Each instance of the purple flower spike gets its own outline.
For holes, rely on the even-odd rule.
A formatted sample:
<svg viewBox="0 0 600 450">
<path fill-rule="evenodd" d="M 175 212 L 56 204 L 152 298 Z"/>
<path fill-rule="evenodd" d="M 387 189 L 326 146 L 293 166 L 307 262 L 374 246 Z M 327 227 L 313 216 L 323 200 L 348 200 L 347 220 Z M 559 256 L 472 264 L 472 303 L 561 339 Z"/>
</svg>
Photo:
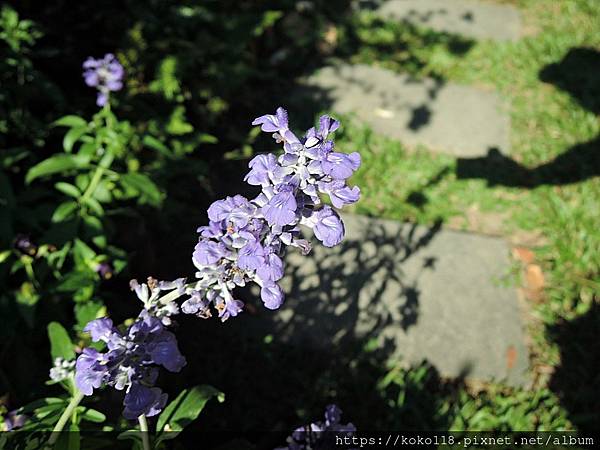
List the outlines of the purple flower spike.
<svg viewBox="0 0 600 450">
<path fill-rule="evenodd" d="M 84 395 L 92 395 L 93 391 L 103 386 L 109 386 L 119 390 L 127 390 L 124 402 L 125 409 L 124 416 L 133 420 L 143 413 L 148 416 L 157 415 L 166 403 L 166 395 L 157 388 L 152 387 L 158 376 L 158 365 L 172 372 L 178 372 L 185 366 L 186 361 L 179 351 L 175 335 L 165 329 L 164 320 L 151 315 L 160 311 L 153 302 L 157 290 L 174 288 L 178 289 L 181 279 L 170 282 L 158 282 L 150 278 L 148 284 L 139 285 L 134 279 L 131 283 L 149 309 L 143 309 L 132 325 L 123 333 L 113 326 L 111 320 L 106 318 L 94 320 L 87 325 L 85 330 L 91 333 L 94 341 L 101 340 L 107 343 L 107 351 L 100 352 L 92 348 L 85 348 L 77 359 L 75 369 L 75 384 Z"/>
<path fill-rule="evenodd" d="M 342 411 L 335 405 L 327 405 L 325 413 L 325 422 L 319 421 L 297 428 L 287 440 L 287 447 L 281 447 L 274 450 L 301 450 L 333 448 L 340 445 L 336 439 L 346 437 L 352 437 L 356 431 L 356 427 L 352 423 L 344 424 L 340 424 Z M 357 450 L 352 448 L 348 450 Z"/>
<path fill-rule="evenodd" d="M 28 417 L 25 415 L 17 413 L 18 410 L 14 410 L 9 412 L 5 415 L 4 420 L 4 431 L 12 431 L 22 427 L 27 423 Z"/>
<path fill-rule="evenodd" d="M 108 102 L 110 92 L 120 90 L 123 85 L 122 81 L 124 73 L 123 67 L 119 62 L 114 55 L 110 53 L 99 59 L 88 58 L 83 64 L 83 77 L 87 86 L 98 88 L 97 104 L 100 108 Z"/>
<path fill-rule="evenodd" d="M 298 247 L 303 254 L 308 254 L 311 248 L 310 242 L 300 237 L 300 224 L 313 228 L 316 238 L 329 247 L 339 244 L 344 237 L 344 226 L 338 214 L 330 206 L 323 206 L 320 194 L 326 194 L 334 206 L 339 208 L 357 202 L 360 197 L 360 188 L 348 186 L 345 181 L 360 165 L 359 153 L 346 154 L 334 151 L 334 142 L 328 138 L 339 128 L 339 122 L 325 115 L 320 118 L 318 129 L 310 128 L 302 138 L 298 138 L 289 128 L 287 111 L 279 107 L 275 114 L 266 114 L 254 120 L 253 125 L 260 125 L 262 130 L 273 134 L 275 141 L 283 145 L 283 152 L 278 158 L 273 154 L 256 155 L 249 163 L 250 170 L 244 178 L 247 183 L 261 188 L 260 194 L 252 200 L 237 196 L 214 202 L 208 210 L 209 225 L 197 228 L 200 236 L 193 255 L 193 262 L 198 269 L 196 285 L 191 289 L 191 296 L 182 305 L 183 312 L 201 317 L 210 317 L 210 304 L 217 309 L 222 321 L 241 313 L 243 304 L 234 299 L 233 290 L 253 282 L 261 286 L 261 298 L 267 308 L 276 309 L 283 303 L 283 292 L 276 282 L 284 276 L 284 256 L 288 247 Z"/>
</svg>

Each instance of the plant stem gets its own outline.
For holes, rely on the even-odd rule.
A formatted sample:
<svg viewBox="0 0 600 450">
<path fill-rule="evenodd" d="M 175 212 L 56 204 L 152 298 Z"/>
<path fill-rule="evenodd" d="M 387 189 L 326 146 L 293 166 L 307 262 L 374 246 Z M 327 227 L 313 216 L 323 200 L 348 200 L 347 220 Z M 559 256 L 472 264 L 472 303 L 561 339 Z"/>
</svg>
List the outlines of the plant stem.
<svg viewBox="0 0 600 450">
<path fill-rule="evenodd" d="M 142 441 L 143 449 L 146 450 L 150 450 L 150 446 L 149 435 L 148 425 L 146 417 L 144 414 L 143 414 L 138 417 Z"/>
<path fill-rule="evenodd" d="M 83 398 L 84 395 L 78 389 L 76 393 L 72 398 L 66 409 L 63 412 L 55 426 L 50 437 L 48 441 L 48 445 L 51 446 L 55 444 L 58 439 L 61 432 L 69 419 L 72 415 L 75 409 L 79 404 Z"/>
</svg>

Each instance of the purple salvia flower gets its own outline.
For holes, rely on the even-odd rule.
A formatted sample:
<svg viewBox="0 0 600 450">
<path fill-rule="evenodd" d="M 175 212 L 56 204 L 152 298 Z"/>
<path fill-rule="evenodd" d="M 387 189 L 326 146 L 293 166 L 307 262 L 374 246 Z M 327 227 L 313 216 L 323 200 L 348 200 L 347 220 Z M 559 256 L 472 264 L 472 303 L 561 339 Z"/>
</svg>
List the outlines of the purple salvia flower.
<svg viewBox="0 0 600 450">
<path fill-rule="evenodd" d="M 91 332 L 93 341 L 104 341 L 107 345 L 107 351 L 100 352 L 92 348 L 85 348 L 76 361 L 75 384 L 84 395 L 92 395 L 94 390 L 104 386 L 110 386 L 118 390 L 126 390 L 124 415 L 128 418 L 136 418 L 143 413 L 149 416 L 157 414 L 166 402 L 166 394 L 162 394 L 160 389 L 152 387 L 158 376 L 157 366 L 161 366 L 172 372 L 178 372 L 185 366 L 186 361 L 179 351 L 175 335 L 166 330 L 162 320 L 152 315 L 149 310 L 144 308 L 132 325 L 123 333 L 113 326 L 112 321 L 106 318 L 94 320 L 85 327 L 85 331 Z M 150 278 L 150 286 L 136 284 L 135 279 L 132 285 L 140 294 L 142 300 L 152 298 L 148 291 L 153 292 L 160 283 Z M 181 283 L 177 281 L 162 283 L 167 288 L 176 288 Z"/>
<path fill-rule="evenodd" d="M 331 201 L 334 207 L 339 208 L 357 202 L 360 197 L 360 190 L 358 186 L 355 186 L 351 188 L 347 186 L 345 182 L 341 180 L 334 180 L 328 183 L 320 182 L 318 186 L 319 191 L 329 195 Z"/>
<path fill-rule="evenodd" d="M 258 155 L 249 162 L 249 166 L 251 169 L 244 179 L 249 185 L 255 185 L 266 186 L 273 183 L 273 181 L 277 178 L 280 167 L 277 163 L 276 157 L 272 154 L 268 154 L 264 155 Z"/>
<path fill-rule="evenodd" d="M 282 135 L 288 130 L 288 115 L 286 110 L 280 107 L 276 111 L 275 115 L 264 115 L 257 118 L 252 122 L 252 125 L 261 125 L 261 130 L 267 132 L 277 132 Z"/>
<path fill-rule="evenodd" d="M 83 331 L 90 333 L 93 342 L 103 341 L 107 343 L 115 331 L 114 329 L 112 320 L 108 318 L 100 318 L 91 321 L 84 327 Z"/>
<path fill-rule="evenodd" d="M 26 255 L 31 256 L 35 256 L 37 252 L 37 246 L 33 242 L 29 236 L 23 234 L 19 234 L 15 237 L 14 244 L 14 248 L 20 252 Z"/>
<path fill-rule="evenodd" d="M 28 419 L 26 415 L 18 413 L 18 410 L 14 410 L 7 413 L 4 417 L 4 431 L 12 431 L 20 428 L 24 426 Z"/>
<path fill-rule="evenodd" d="M 314 213 L 314 228 L 315 236 L 327 247 L 332 247 L 340 243 L 344 236 L 345 231 L 343 223 L 338 215 L 334 210 L 327 206 L 326 206 Z"/>
<path fill-rule="evenodd" d="M 113 267 L 112 266 L 109 262 L 103 262 L 96 265 L 95 270 L 102 279 L 105 280 L 112 278 L 114 271 Z"/>
<path fill-rule="evenodd" d="M 262 210 L 263 215 L 270 225 L 276 225 L 283 226 L 292 224 L 296 218 L 297 203 L 294 195 L 293 188 L 289 185 L 284 185 L 277 194 L 272 197 L 268 204 L 263 207 Z"/>
<path fill-rule="evenodd" d="M 330 152 L 321 163 L 322 170 L 327 175 L 329 175 L 333 178 L 339 180 L 344 180 L 350 177 L 354 171 L 358 169 L 361 163 L 360 155 L 356 152 L 347 155 L 347 154 L 336 152 Z"/>
<path fill-rule="evenodd" d="M 260 292 L 261 298 L 265 306 L 269 309 L 278 309 L 282 304 L 284 300 L 284 295 L 283 291 L 279 285 L 275 283 L 268 283 L 263 285 Z"/>
<path fill-rule="evenodd" d="M 84 71 L 83 76 L 86 84 L 91 87 L 95 87 L 98 91 L 97 101 L 97 105 L 101 107 L 105 105 L 108 101 L 110 91 L 117 91 L 121 89 L 123 85 L 122 81 L 124 73 L 123 67 L 114 55 L 109 53 L 100 59 L 89 58 L 84 62 L 83 67 Z"/>
<path fill-rule="evenodd" d="M 133 421 L 143 414 L 150 417 L 158 414 L 166 404 L 167 398 L 167 394 L 162 393 L 160 389 L 155 387 L 151 388 L 145 386 L 140 383 L 134 382 L 129 388 L 124 399 L 124 404 L 125 408 L 123 412 L 124 417 Z"/>
<path fill-rule="evenodd" d="M 92 395 L 94 389 L 100 388 L 103 384 L 108 374 L 107 367 L 103 364 L 104 358 L 102 354 L 93 348 L 85 348 L 82 353 L 77 359 L 76 364 L 76 369 L 75 382 L 79 390 L 85 395 Z"/>
<path fill-rule="evenodd" d="M 356 427 L 352 423 L 344 424 L 340 424 L 342 412 L 338 406 L 334 405 L 327 405 L 325 412 L 325 422 L 320 421 L 314 422 L 302 427 L 297 428 L 287 440 L 288 446 L 279 448 L 274 450 L 307 450 L 332 448 L 336 447 L 336 438 L 341 437 L 352 437 L 356 431 Z"/>
<path fill-rule="evenodd" d="M 338 214 L 330 207 L 321 205 L 320 193 L 328 195 L 334 207 L 340 207 L 359 201 L 360 188 L 347 186 L 345 181 L 360 165 L 360 157 L 357 152 L 349 155 L 333 151 L 334 145 L 329 136 L 339 127 L 339 122 L 327 116 L 320 117 L 318 130 L 312 127 L 300 140 L 289 128 L 287 111 L 279 107 L 275 114 L 264 115 L 254 120 L 253 125 L 260 125 L 263 131 L 272 132 L 276 142 L 283 143 L 284 152 L 278 157 L 272 154 L 258 155 L 249 162 L 250 170 L 245 179 L 249 184 L 262 187 L 260 194 L 251 201 L 241 196 L 230 197 L 214 202 L 208 209 L 209 225 L 197 228 L 200 236 L 193 254 L 193 261 L 198 270 L 196 276 L 198 280 L 188 293 L 190 297 L 182 305 L 183 312 L 204 317 L 211 316 L 208 308 L 211 303 L 217 310 L 222 320 L 236 316 L 244 305 L 233 297 L 233 289 L 251 282 L 261 285 L 261 298 L 267 308 L 276 309 L 283 303 L 283 292 L 276 282 L 284 276 L 283 258 L 287 247 L 298 247 L 304 255 L 310 251 L 310 242 L 300 238 L 300 224 L 313 228 L 316 238 L 329 247 L 340 243 L 344 235 L 344 226 Z"/>
</svg>

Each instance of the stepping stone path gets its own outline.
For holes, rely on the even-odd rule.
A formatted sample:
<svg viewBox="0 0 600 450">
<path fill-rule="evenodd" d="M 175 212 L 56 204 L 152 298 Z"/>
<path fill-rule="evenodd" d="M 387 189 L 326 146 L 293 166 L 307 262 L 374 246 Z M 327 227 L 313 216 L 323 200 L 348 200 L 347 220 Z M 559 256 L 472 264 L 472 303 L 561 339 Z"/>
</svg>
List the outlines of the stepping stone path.
<svg viewBox="0 0 600 450">
<path fill-rule="evenodd" d="M 341 246 L 331 249 L 316 244 L 310 256 L 303 257 L 294 252 L 289 253 L 283 287 L 289 295 L 284 306 L 273 314 L 254 316 L 255 324 L 267 320 L 277 339 L 311 348 L 335 351 L 346 345 L 368 346 L 373 343 L 391 360 L 410 366 L 427 360 L 444 376 L 502 381 L 512 385 L 529 384 L 528 353 L 515 289 L 506 280 L 510 273 L 509 248 L 503 239 L 356 216 L 345 215 L 347 238 Z M 506 154 L 510 151 L 510 122 L 506 107 L 496 93 L 433 79 L 417 79 L 376 67 L 339 63 L 321 69 L 301 82 L 307 89 L 300 96 L 317 102 L 320 107 L 334 112 L 354 114 L 376 132 L 398 140 L 410 146 L 423 145 L 430 150 L 465 157 L 486 156 L 491 149 Z M 519 13 L 513 7 L 465 0 L 391 0 L 374 9 L 377 14 L 426 26 L 436 30 L 484 39 L 513 40 L 518 38 L 520 27 Z"/>
<path fill-rule="evenodd" d="M 310 95 L 314 101 L 330 110 L 340 113 L 352 113 L 377 132 L 412 146 L 423 144 L 431 150 L 466 157 L 486 156 L 489 150 L 494 149 L 507 155 L 510 149 L 510 119 L 498 95 L 493 92 L 431 79 L 417 80 L 406 74 L 398 74 L 381 68 L 364 65 L 339 64 L 322 68 L 302 83 L 308 87 L 306 95 Z"/>
<path fill-rule="evenodd" d="M 317 244 L 309 256 L 302 256 L 295 252 L 289 253 L 283 287 L 287 294 L 286 302 L 280 310 L 252 317 L 249 322 L 266 320 L 274 322 L 258 326 L 271 328 L 276 340 L 336 352 L 339 348 L 353 343 L 363 345 L 371 339 L 378 339 L 380 346 L 389 349 L 389 359 L 408 364 L 417 364 L 426 359 L 444 376 L 502 380 L 512 385 L 527 384 L 528 353 L 525 343 L 515 289 L 503 282 L 509 271 L 508 247 L 501 239 L 411 225 L 344 214 L 347 236 L 343 244 L 329 249 Z"/>
<path fill-rule="evenodd" d="M 509 40 L 516 40 L 520 37 L 521 23 L 519 12 L 514 6 L 464 0 L 392 0 L 384 2 L 375 12 L 383 18 L 403 20 L 413 24 L 427 27 L 437 31 L 458 34 L 478 39 Z"/>
</svg>

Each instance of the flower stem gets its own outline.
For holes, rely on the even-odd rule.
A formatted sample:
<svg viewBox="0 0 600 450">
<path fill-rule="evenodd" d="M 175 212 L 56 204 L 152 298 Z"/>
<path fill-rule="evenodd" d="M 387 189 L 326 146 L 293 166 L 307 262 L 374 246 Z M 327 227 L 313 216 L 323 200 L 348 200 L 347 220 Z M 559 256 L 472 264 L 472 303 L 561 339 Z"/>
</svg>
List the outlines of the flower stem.
<svg viewBox="0 0 600 450">
<path fill-rule="evenodd" d="M 148 425 L 146 417 L 144 414 L 143 414 L 138 417 L 143 448 L 143 450 L 150 450 L 150 446 L 149 435 Z"/>
<path fill-rule="evenodd" d="M 55 426 L 50 437 L 48 441 L 48 445 L 51 446 L 55 444 L 59 437 L 61 432 L 69 419 L 72 415 L 75 409 L 79 404 L 83 398 L 84 394 L 77 390 L 76 394 L 72 398 L 70 402 L 66 408 L 63 412 Z"/>
</svg>

